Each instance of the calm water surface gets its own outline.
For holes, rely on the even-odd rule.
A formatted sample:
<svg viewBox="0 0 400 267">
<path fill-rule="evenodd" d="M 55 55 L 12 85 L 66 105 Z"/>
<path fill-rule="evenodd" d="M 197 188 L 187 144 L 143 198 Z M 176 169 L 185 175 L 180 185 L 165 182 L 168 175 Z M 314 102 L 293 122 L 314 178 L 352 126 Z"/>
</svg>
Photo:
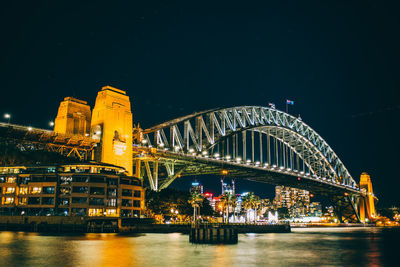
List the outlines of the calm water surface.
<svg viewBox="0 0 400 267">
<path fill-rule="evenodd" d="M 293 233 L 283 234 L 240 234 L 238 245 L 195 245 L 188 243 L 188 235 L 176 234 L 149 234 L 132 236 L 121 236 L 113 234 L 89 234 L 77 236 L 49 236 L 30 233 L 17 232 L 0 232 L 0 266 L 55 266 L 59 267 L 70 266 L 187 266 L 400 266 L 395 264 L 400 261 L 400 229 L 356 228 L 316 228 L 312 229 L 293 229 Z"/>
</svg>

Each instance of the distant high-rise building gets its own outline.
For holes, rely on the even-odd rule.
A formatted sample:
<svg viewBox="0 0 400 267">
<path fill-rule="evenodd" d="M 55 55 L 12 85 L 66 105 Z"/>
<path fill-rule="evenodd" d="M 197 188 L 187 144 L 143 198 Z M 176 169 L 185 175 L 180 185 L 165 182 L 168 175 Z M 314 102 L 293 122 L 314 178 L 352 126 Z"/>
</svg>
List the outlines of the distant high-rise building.
<svg viewBox="0 0 400 267">
<path fill-rule="evenodd" d="M 223 179 L 221 179 L 222 191 L 221 195 L 222 194 L 229 193 L 235 195 L 235 181 L 233 180 L 231 181 L 231 185 L 228 185 L 230 184 L 224 182 Z"/>
<path fill-rule="evenodd" d="M 200 194 L 203 194 L 203 186 L 200 184 L 201 183 L 196 181 L 192 183 L 192 188 L 191 186 L 190 191 L 191 193 L 196 192 Z"/>
<path fill-rule="evenodd" d="M 277 208 L 285 207 L 288 209 L 290 214 L 294 217 L 303 216 L 308 213 L 310 201 L 310 195 L 308 191 L 300 189 L 282 186 L 275 186 L 275 204 Z"/>
<path fill-rule="evenodd" d="M 322 207 L 320 202 L 311 202 L 309 206 L 309 216 L 316 217 L 321 217 L 322 215 Z"/>
</svg>

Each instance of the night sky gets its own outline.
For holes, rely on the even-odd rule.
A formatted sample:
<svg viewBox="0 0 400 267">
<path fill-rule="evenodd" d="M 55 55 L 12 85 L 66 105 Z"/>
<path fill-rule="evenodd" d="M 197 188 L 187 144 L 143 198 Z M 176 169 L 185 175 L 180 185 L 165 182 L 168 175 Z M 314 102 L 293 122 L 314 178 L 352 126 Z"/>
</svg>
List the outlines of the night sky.
<svg viewBox="0 0 400 267">
<path fill-rule="evenodd" d="M 123 5 L 113 1 L 97 1 L 75 4 L 69 1 L 8 1 L 0 6 L 1 51 L 0 64 L 1 91 L 0 104 L 1 120 L 5 112 L 12 114 L 11 123 L 48 128 L 48 122 L 55 119 L 59 103 L 65 96 L 73 96 L 88 101 L 93 107 L 96 94 L 102 86 L 109 85 L 126 90 L 132 101 L 134 122 L 146 128 L 170 119 L 211 108 L 241 105 L 266 105 L 270 102 L 275 103 L 278 109 L 285 110 L 285 99 L 295 100 L 295 105 L 289 110 L 293 115 L 301 114 L 302 119 L 322 136 L 339 156 L 358 183 L 360 173 L 366 171 L 372 176 L 375 193 L 380 200 L 379 205 L 400 205 L 399 153 L 400 77 L 400 21 L 398 1 L 252 1 L 230 2 L 206 4 L 202 1 L 127 1 Z M 239 191 L 252 189 L 262 196 L 271 197 L 271 187 L 256 186 L 252 183 L 241 182 Z M 172 184 L 178 188 L 192 180 L 188 179 Z M 220 193 L 217 179 L 210 190 Z"/>
</svg>

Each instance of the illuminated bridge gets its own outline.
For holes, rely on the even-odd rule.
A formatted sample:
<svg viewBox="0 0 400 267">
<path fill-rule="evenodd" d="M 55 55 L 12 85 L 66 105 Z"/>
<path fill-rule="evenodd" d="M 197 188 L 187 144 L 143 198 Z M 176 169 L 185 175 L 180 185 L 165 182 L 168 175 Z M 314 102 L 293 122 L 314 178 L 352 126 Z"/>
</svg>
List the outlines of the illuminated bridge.
<svg viewBox="0 0 400 267">
<path fill-rule="evenodd" d="M 87 102 L 67 98 L 61 103 L 56 122 L 55 132 L 4 124 L 0 124 L 0 135 L 4 138 L 10 138 L 10 131 L 14 132 L 18 130 L 19 134 L 12 134 L 14 139 L 20 139 L 22 143 L 37 142 L 48 147 L 53 147 L 53 151 L 68 151 L 69 155 L 77 155 L 82 159 L 92 159 L 125 167 L 127 171 L 140 178 L 147 179 L 152 190 L 160 190 L 168 187 L 177 177 L 184 176 L 214 174 L 278 185 L 283 185 L 308 190 L 313 193 L 327 196 L 333 203 L 338 217 L 343 221 L 364 221 L 366 217 L 371 219 L 375 216 L 374 199 L 370 177 L 366 174 L 362 174 L 358 185 L 335 152 L 318 133 L 300 119 L 279 110 L 257 106 L 244 106 L 210 110 L 196 113 L 169 121 L 144 130 L 138 127 L 133 128 L 129 99 L 122 90 L 110 87 L 103 87 L 98 96 L 91 119 L 90 114 L 86 116 L 74 117 L 68 113 L 73 108 L 64 109 L 65 106 L 83 109 L 87 112 L 88 106 L 80 107 Z M 74 135 L 67 128 L 73 124 Z M 117 98 L 119 105 L 114 105 Z"/>
</svg>

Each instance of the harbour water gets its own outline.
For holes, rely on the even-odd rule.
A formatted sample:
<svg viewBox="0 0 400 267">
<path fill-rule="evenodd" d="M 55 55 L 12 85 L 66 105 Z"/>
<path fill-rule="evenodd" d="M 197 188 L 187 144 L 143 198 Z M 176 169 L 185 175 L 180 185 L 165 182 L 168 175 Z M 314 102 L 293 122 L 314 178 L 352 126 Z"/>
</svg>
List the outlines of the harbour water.
<svg viewBox="0 0 400 267">
<path fill-rule="evenodd" d="M 189 243 L 188 236 L 176 233 L 168 234 L 145 234 L 128 236 L 113 234 L 57 235 L 43 235 L 35 233 L 13 232 L 0 232 L 0 266 L 55 266 L 59 267 L 70 266 L 206 266 L 398 266 L 400 255 L 399 245 L 400 241 L 400 229 L 364 228 L 294 228 L 291 233 L 249 234 L 239 234 L 239 243 L 234 245 L 197 245 Z"/>
</svg>

